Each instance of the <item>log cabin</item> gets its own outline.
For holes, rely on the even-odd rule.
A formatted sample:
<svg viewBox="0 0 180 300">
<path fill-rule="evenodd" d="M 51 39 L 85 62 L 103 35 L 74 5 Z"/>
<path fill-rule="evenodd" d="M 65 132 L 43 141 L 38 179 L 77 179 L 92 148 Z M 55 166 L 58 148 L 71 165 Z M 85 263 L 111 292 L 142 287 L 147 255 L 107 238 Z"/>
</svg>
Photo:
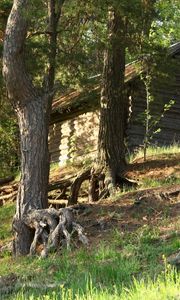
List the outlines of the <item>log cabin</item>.
<svg viewBox="0 0 180 300">
<path fill-rule="evenodd" d="M 90 83 L 84 90 L 78 91 L 74 91 L 59 98 L 54 101 L 52 110 L 49 133 L 49 149 L 51 157 L 51 162 L 58 162 L 65 165 L 68 161 L 78 161 L 86 158 L 87 160 L 94 157 L 96 152 L 97 146 L 99 119 L 100 93 L 100 84 L 94 84 Z M 153 78 L 151 83 L 152 103 L 150 103 L 150 115 L 158 121 L 152 132 L 158 131 L 152 136 L 151 144 L 159 146 L 167 146 L 174 143 L 178 143 L 180 139 L 180 41 L 170 47 L 167 51 L 166 55 L 162 56 L 157 63 L 156 70 L 156 74 Z M 126 65 L 125 76 L 127 100 L 127 106 L 128 118 L 126 133 L 126 141 L 127 147 L 130 152 L 136 150 L 142 146 L 145 134 L 144 117 L 146 109 L 147 99 L 147 95 L 141 74 L 146 72 L 139 62 L 137 61 Z M 95 80 L 100 81 L 100 74 Z M 171 100 L 174 103 L 168 107 Z M 164 112 L 165 106 L 167 110 Z"/>
</svg>

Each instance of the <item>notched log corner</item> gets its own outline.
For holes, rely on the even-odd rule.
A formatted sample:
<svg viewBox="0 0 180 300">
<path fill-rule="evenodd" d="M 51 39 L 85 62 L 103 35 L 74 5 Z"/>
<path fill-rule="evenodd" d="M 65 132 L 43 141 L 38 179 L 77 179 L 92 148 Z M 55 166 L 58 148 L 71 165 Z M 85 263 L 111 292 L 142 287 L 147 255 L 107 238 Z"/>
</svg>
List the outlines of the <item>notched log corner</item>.
<svg viewBox="0 0 180 300">
<path fill-rule="evenodd" d="M 77 233 L 79 241 L 81 241 L 84 245 L 88 246 L 88 240 L 84 232 L 84 228 L 79 224 L 75 222 L 74 216 L 74 212 L 75 212 L 73 208 L 62 208 L 58 210 L 51 208 L 47 208 L 49 209 L 35 210 L 30 211 L 26 216 L 25 215 L 23 220 L 26 225 L 30 228 L 35 230 L 34 238 L 31 244 L 30 251 L 30 255 L 35 255 L 37 252 L 38 245 L 42 245 L 42 249 L 39 255 L 43 258 L 47 257 L 49 252 L 53 251 L 57 251 L 65 244 L 68 250 L 70 249 L 72 234 Z"/>
</svg>

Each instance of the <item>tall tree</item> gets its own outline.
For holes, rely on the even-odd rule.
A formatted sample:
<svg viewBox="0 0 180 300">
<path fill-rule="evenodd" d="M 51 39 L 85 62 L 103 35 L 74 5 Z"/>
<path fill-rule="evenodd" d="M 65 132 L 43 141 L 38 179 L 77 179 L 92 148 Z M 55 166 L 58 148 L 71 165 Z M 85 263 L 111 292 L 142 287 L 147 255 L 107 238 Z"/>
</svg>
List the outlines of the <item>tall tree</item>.
<svg viewBox="0 0 180 300">
<path fill-rule="evenodd" d="M 125 169 L 126 164 L 125 159 L 125 147 L 124 142 L 125 122 L 125 118 L 127 106 L 124 84 L 125 62 L 125 55 L 126 43 L 125 39 L 126 35 L 126 19 L 122 17 L 119 13 L 112 8 L 110 8 L 108 14 L 108 47 L 104 54 L 104 64 L 101 96 L 100 107 L 100 126 L 99 133 L 98 156 L 99 165 L 106 169 L 111 179 L 113 186 L 116 186 Z"/>
<path fill-rule="evenodd" d="M 16 234 L 14 245 L 14 253 L 17 255 L 23 255 L 29 253 L 29 249 L 33 238 L 33 233 L 23 222 L 24 216 L 32 209 L 39 209 L 47 207 L 47 192 L 49 172 L 48 132 L 49 119 L 53 94 L 56 54 L 57 32 L 57 27 L 61 12 L 61 9 L 64 1 L 48 0 L 48 23 L 49 45 L 49 63 L 43 86 L 41 89 L 35 86 L 26 68 L 25 55 L 25 43 L 27 34 L 28 26 L 30 22 L 31 14 L 33 3 L 27 0 L 14 0 L 13 5 L 7 24 L 4 43 L 3 64 L 3 73 L 6 84 L 9 99 L 12 103 L 15 111 L 17 115 L 20 133 L 21 159 L 21 177 L 17 199 L 16 214 L 14 218 L 13 225 Z"/>
<path fill-rule="evenodd" d="M 108 41 L 104 56 L 104 63 L 100 107 L 100 122 L 98 146 L 98 152 L 97 165 L 92 171 L 92 177 L 90 183 L 90 200 L 97 199 L 106 196 L 118 186 L 122 187 L 124 184 L 133 185 L 129 180 L 125 178 L 126 165 L 125 151 L 125 138 L 129 104 L 125 87 L 125 75 L 126 53 L 127 48 L 131 49 L 141 45 L 143 38 L 148 35 L 154 15 L 154 1 L 139 1 L 131 2 L 132 6 L 130 8 L 130 3 L 123 2 L 119 4 L 119 2 L 115 0 L 116 1 L 109 1 L 108 18 Z M 99 185 L 99 196 L 97 191 Z"/>
</svg>

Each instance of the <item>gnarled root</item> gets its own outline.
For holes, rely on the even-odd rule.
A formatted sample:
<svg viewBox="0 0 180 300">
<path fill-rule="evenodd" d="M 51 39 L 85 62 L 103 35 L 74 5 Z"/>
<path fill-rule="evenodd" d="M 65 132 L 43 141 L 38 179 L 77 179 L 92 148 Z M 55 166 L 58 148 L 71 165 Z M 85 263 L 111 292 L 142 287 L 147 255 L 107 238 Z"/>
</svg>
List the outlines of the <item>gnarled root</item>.
<svg viewBox="0 0 180 300">
<path fill-rule="evenodd" d="M 110 171 L 108 168 L 104 167 L 100 168 L 92 168 L 89 189 L 89 201 L 95 201 L 103 199 L 108 197 L 113 194 L 118 189 L 125 189 L 131 187 L 137 187 L 137 183 L 129 179 L 127 179 L 122 173 L 122 176 L 115 172 Z"/>
<path fill-rule="evenodd" d="M 88 245 L 88 241 L 87 237 L 83 234 L 83 227 L 78 224 L 74 221 L 74 210 L 71 208 L 64 208 L 57 210 L 53 208 L 38 210 L 32 210 L 29 214 L 24 217 L 24 223 L 29 227 L 35 230 L 34 238 L 31 245 L 30 250 L 30 255 L 35 255 L 38 244 L 43 244 L 43 249 L 41 252 L 41 257 L 47 257 L 48 253 L 53 250 L 56 251 L 60 247 L 64 239 L 68 250 L 70 247 L 71 237 L 74 232 L 77 232 L 79 240 L 85 245 Z"/>
</svg>

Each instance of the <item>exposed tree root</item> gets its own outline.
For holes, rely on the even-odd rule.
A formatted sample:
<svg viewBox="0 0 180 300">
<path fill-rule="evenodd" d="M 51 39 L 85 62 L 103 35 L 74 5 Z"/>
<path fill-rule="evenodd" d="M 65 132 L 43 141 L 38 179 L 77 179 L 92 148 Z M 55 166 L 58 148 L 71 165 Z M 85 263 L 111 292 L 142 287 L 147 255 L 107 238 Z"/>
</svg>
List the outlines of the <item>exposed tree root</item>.
<svg viewBox="0 0 180 300">
<path fill-rule="evenodd" d="M 160 187 L 147 189 L 139 191 L 134 194 L 135 199 L 134 203 L 135 205 L 139 205 L 142 202 L 153 197 L 155 197 L 158 199 L 163 201 L 164 200 L 170 201 L 172 197 L 178 197 L 176 198 L 180 199 L 180 185 L 173 185 L 169 187 Z"/>
<path fill-rule="evenodd" d="M 86 170 L 79 174 L 75 179 L 71 186 L 71 190 L 69 199 L 68 204 L 68 205 L 72 205 L 77 204 L 78 197 L 79 191 L 81 186 L 84 181 L 90 179 L 90 175 L 91 171 L 90 168 Z"/>
<path fill-rule="evenodd" d="M 96 168 L 92 168 L 91 171 L 91 176 L 89 186 L 89 193 L 88 198 L 89 196 L 89 202 L 91 202 L 96 201 L 100 199 L 100 192 L 101 194 L 104 189 L 105 194 L 106 193 L 104 185 L 104 175 L 103 173 L 102 175 L 100 170 L 98 171 L 94 169 Z"/>
<path fill-rule="evenodd" d="M 113 176 L 104 168 L 100 168 L 98 169 L 92 168 L 89 189 L 89 201 L 95 201 L 103 199 L 108 197 L 114 193 L 117 189 L 126 189 L 130 187 L 137 187 L 137 183 L 131 180 L 124 177 L 118 176 Z"/>
<path fill-rule="evenodd" d="M 77 204 L 80 191 L 83 182 L 89 179 L 89 189 L 88 194 L 89 202 L 94 202 L 106 198 L 110 195 L 113 194 L 116 189 L 125 189 L 128 187 L 137 185 L 136 183 L 124 177 L 120 177 L 116 176 L 116 180 L 112 181 L 111 177 L 107 171 L 102 168 L 89 168 L 84 170 L 79 174 L 76 177 L 74 176 L 49 184 L 48 189 L 49 194 L 48 195 L 49 204 L 56 208 L 67 206 L 68 201 L 68 206 Z M 7 201 L 11 201 L 15 200 L 17 193 L 18 185 L 17 183 L 12 185 L 8 185 L 0 187 L 0 205 L 2 205 Z M 55 193 L 52 191 L 56 191 Z"/>
<path fill-rule="evenodd" d="M 14 184 L 4 185 L 0 187 L 0 193 L 3 193 L 8 194 L 16 190 L 17 190 L 17 183 Z"/>
<path fill-rule="evenodd" d="M 34 237 L 30 248 L 29 255 L 35 255 L 37 251 L 37 246 L 40 244 L 44 245 L 40 255 L 43 258 L 47 257 L 49 252 L 53 250 L 53 251 L 57 251 L 65 242 L 68 249 L 70 248 L 72 235 L 76 232 L 78 236 L 78 238 L 84 245 L 88 245 L 88 240 L 84 233 L 83 227 L 75 222 L 74 217 L 74 212 L 73 208 L 64 208 L 57 210 L 53 208 L 48 208 L 50 209 L 34 210 L 30 211 L 27 215 L 24 216 L 23 221 L 25 225 L 34 230 Z M 14 220 L 14 225 L 13 227 L 17 234 L 19 230 L 16 220 Z"/>
</svg>

